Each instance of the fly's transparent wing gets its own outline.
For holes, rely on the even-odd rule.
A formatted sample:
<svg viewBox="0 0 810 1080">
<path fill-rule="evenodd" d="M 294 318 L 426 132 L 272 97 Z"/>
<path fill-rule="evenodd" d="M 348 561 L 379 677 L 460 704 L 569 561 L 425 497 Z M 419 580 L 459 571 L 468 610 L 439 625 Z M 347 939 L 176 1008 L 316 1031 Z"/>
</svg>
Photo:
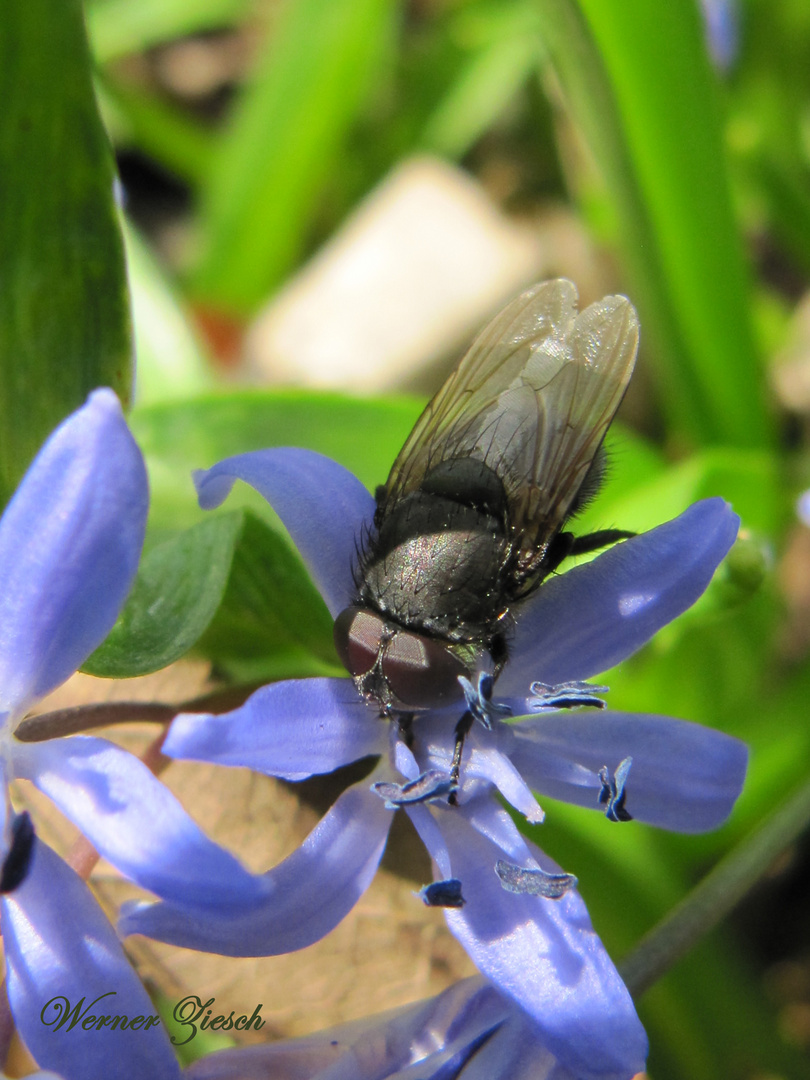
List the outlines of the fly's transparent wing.
<svg viewBox="0 0 810 1080">
<path fill-rule="evenodd" d="M 471 460 L 481 462 L 500 478 L 507 499 L 509 523 L 520 549 L 520 562 L 526 568 L 563 523 L 622 398 L 631 375 L 638 345 L 638 321 L 632 305 L 622 296 L 608 296 L 577 315 L 577 291 L 570 281 L 560 279 L 536 285 L 511 302 L 484 330 L 426 408 L 393 465 L 379 512 L 384 517 L 387 508 L 417 489 L 438 465 Z"/>
</svg>

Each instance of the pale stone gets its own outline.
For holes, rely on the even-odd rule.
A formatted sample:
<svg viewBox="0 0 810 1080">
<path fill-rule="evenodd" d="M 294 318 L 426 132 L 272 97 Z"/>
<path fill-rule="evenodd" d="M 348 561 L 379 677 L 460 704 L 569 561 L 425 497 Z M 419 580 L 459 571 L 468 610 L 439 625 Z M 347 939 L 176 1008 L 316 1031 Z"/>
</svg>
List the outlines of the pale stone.
<svg viewBox="0 0 810 1080">
<path fill-rule="evenodd" d="M 419 156 L 397 167 L 352 215 L 329 243 L 301 270 L 258 317 L 246 339 L 246 357 L 249 370 L 263 380 L 372 392 L 408 384 L 432 361 L 447 356 L 462 345 L 506 300 L 543 275 L 548 262 L 539 230 L 532 223 L 516 223 L 507 218 L 468 174 L 440 160 Z"/>
</svg>

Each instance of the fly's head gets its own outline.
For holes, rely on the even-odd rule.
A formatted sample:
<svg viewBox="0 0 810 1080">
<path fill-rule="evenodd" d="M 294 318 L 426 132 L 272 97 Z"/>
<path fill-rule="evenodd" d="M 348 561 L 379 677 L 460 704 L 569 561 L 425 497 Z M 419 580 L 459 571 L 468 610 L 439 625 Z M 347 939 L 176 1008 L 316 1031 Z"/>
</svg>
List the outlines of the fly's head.
<svg viewBox="0 0 810 1080">
<path fill-rule="evenodd" d="M 469 646 L 459 646 L 443 639 L 400 626 L 376 611 L 360 606 L 350 606 L 340 613 L 335 623 L 334 638 L 339 657 L 352 676 L 358 692 L 365 700 L 378 706 L 384 715 L 413 713 L 465 701 L 458 676 L 472 678 L 479 650 Z"/>
</svg>

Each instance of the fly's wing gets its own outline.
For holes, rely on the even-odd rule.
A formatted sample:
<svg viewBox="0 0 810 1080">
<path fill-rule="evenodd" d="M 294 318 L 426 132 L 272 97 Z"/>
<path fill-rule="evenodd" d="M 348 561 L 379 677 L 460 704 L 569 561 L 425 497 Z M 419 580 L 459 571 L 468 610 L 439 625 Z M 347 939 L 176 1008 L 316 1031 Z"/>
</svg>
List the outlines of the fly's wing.
<svg viewBox="0 0 810 1080">
<path fill-rule="evenodd" d="M 577 315 L 577 291 L 570 281 L 559 279 L 534 286 L 510 303 L 484 330 L 421 415 L 392 467 L 380 508 L 381 516 L 400 499 L 417 490 L 438 465 L 473 460 L 482 463 L 500 478 L 507 499 L 509 524 L 520 548 L 519 561 L 525 572 L 563 523 L 622 398 L 631 375 L 638 344 L 638 317 L 625 297 L 608 296 Z"/>
</svg>

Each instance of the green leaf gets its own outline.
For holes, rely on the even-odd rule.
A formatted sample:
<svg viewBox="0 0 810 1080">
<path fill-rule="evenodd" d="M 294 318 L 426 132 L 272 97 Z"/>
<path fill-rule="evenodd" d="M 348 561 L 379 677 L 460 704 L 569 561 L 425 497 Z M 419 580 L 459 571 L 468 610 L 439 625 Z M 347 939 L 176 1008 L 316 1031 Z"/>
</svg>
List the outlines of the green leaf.
<svg viewBox="0 0 810 1080">
<path fill-rule="evenodd" d="M 489 129 L 536 67 L 540 53 L 537 12 L 532 2 L 506 5 L 501 9 L 481 44 L 463 67 L 453 84 L 429 117 L 420 140 L 424 148 L 451 157 L 461 157 Z"/>
<path fill-rule="evenodd" d="M 3 27 L 0 36 L 0 161 L 0 249 L 4 253 L 0 273 L 0 501 L 5 501 L 47 434 L 97 386 L 109 385 L 126 401 L 131 381 L 130 330 L 123 247 L 113 196 L 114 160 L 98 115 L 91 79 L 91 67 L 79 0 L 9 0 L 3 6 Z"/>
<path fill-rule="evenodd" d="M 643 0 L 539 0 L 543 37 L 573 113 L 600 168 L 618 219 L 618 238 L 631 273 L 633 297 L 640 311 L 645 352 L 654 364 L 660 387 L 661 406 L 679 436 L 746 447 L 762 445 L 771 435 L 762 373 L 759 368 L 751 322 L 748 275 L 731 207 L 715 85 L 707 57 L 697 3 L 656 4 Z"/>
<path fill-rule="evenodd" d="M 339 667 L 332 640 L 332 618 L 288 539 L 246 510 L 229 513 L 208 515 L 202 522 L 154 546 L 144 556 L 131 595 L 107 640 L 93 653 L 82 669 L 89 674 L 110 678 L 127 678 L 161 669 L 192 650 L 211 659 L 220 670 L 243 682 L 327 672 Z"/>
<path fill-rule="evenodd" d="M 700 499 L 719 495 L 731 503 L 745 525 L 772 536 L 782 523 L 783 505 L 779 482 L 778 462 L 766 452 L 737 450 L 718 446 L 697 454 L 681 464 L 667 469 L 652 481 L 599 509 L 621 523 L 620 527 L 640 531 L 653 527 L 680 514 L 692 503 Z"/>
<path fill-rule="evenodd" d="M 145 454 L 150 475 L 153 524 L 162 529 L 184 528 L 201 517 L 190 475 L 193 469 L 207 468 L 223 458 L 263 447 L 290 445 L 310 448 L 332 457 L 354 472 L 370 490 L 386 480 L 390 468 L 424 403 L 414 398 L 356 400 L 340 394 L 297 390 L 240 391 L 237 392 L 134 409 L 131 419 L 132 429 Z M 271 515 L 266 503 L 241 483 L 229 497 L 228 506 L 247 505 L 266 518 Z"/>
<path fill-rule="evenodd" d="M 350 127 L 365 100 L 391 33 L 394 0 L 288 0 L 250 83 L 236 107 L 227 130 L 221 138 L 211 171 L 209 188 L 202 195 L 204 255 L 193 282 L 198 293 L 206 301 L 241 313 L 257 306 L 282 279 L 301 254 L 313 210 Z"/>
<path fill-rule="evenodd" d="M 211 621 L 221 601 L 227 583 L 235 548 L 243 527 L 243 515 L 238 512 L 212 516 L 185 532 L 156 546 L 143 557 L 132 592 L 117 622 L 107 639 L 88 659 L 82 669 L 89 674 L 111 678 L 126 678 L 159 670 L 183 655 L 192 647 Z"/>
<path fill-rule="evenodd" d="M 297 554 L 280 535 L 246 510 L 239 542 L 235 552 L 227 587 L 215 618 L 197 645 L 197 651 L 209 657 L 219 669 L 238 682 L 254 682 L 342 671 L 333 646 L 333 620 Z"/>
</svg>

